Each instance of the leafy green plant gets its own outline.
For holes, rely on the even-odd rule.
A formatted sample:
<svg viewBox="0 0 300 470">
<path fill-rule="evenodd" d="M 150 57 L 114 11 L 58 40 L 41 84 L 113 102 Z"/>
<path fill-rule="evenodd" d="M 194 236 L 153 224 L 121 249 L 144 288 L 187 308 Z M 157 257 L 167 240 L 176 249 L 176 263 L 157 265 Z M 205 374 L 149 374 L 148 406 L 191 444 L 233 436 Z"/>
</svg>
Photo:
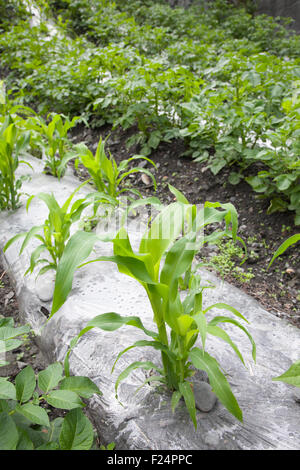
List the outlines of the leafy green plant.
<svg viewBox="0 0 300 470">
<path fill-rule="evenodd" d="M 96 192 L 90 193 L 83 198 L 78 199 L 71 205 L 72 200 L 75 195 L 89 180 L 83 183 L 70 195 L 62 206 L 59 205 L 53 194 L 40 193 L 27 199 L 27 210 L 35 197 L 44 202 L 48 206 L 49 214 L 43 225 L 33 227 L 27 232 L 20 233 L 11 238 L 6 244 L 4 248 L 4 252 L 15 242 L 21 238 L 25 238 L 20 249 L 20 255 L 32 239 L 37 239 L 40 243 L 32 252 L 30 259 L 30 265 L 25 274 L 34 270 L 37 265 L 42 264 L 43 266 L 39 271 L 38 275 L 44 274 L 47 270 L 56 270 L 60 259 L 63 253 L 67 242 L 70 237 L 71 226 L 79 220 L 83 210 L 100 198 L 101 202 L 105 200 L 111 204 L 111 200 L 106 194 L 100 194 Z M 40 256 L 46 252 L 48 256 Z"/>
<path fill-rule="evenodd" d="M 300 360 L 298 360 L 290 366 L 290 367 L 286 372 L 279 376 L 272 379 L 274 381 L 281 381 L 288 384 L 298 387 L 300 387 Z"/>
<path fill-rule="evenodd" d="M 270 199 L 269 212 L 290 210 L 296 212 L 295 224 L 299 223 L 299 105 L 290 94 L 299 79 L 299 36 L 285 29 L 285 21 L 260 15 L 251 16 L 244 8 L 232 8 L 226 0 L 210 3 L 207 7 L 171 8 L 163 2 L 111 2 L 100 0 L 53 1 L 41 9 L 51 17 L 59 34 L 53 35 L 49 42 L 49 29 L 45 21 L 30 29 L 27 22 L 14 22 L 0 35 L 1 65 L 9 72 L 6 79 L 7 85 L 17 91 L 22 90 L 24 103 L 33 103 L 43 115 L 52 110 L 72 116 L 82 114 L 93 127 L 107 123 L 133 130 L 127 146 L 138 144 L 140 154 L 149 155 L 162 142 L 183 138 L 188 147 L 187 152 L 200 163 L 205 163 L 216 176 L 225 167 L 234 167 L 229 176 L 229 183 L 237 184 L 244 178 L 259 195 Z"/>
<path fill-rule="evenodd" d="M 30 330 L 30 326 L 26 325 L 18 327 L 15 327 L 13 318 L 7 318 L 0 316 L 0 353 L 3 354 L 19 347 L 22 343 L 22 339 L 17 339 L 18 337 L 27 334 Z M 4 366 L 8 364 L 7 362 L 0 361 L 0 367 Z"/>
<path fill-rule="evenodd" d="M 94 431 L 91 423 L 81 410 L 85 405 L 81 398 L 88 399 L 95 394 L 102 395 L 99 389 L 89 378 L 80 376 L 64 377 L 62 364 L 57 362 L 50 365 L 36 375 L 32 367 L 28 365 L 18 373 L 13 382 L 9 377 L 0 377 L 0 450 L 89 450 L 94 442 Z M 28 325 L 16 327 L 12 318 L 0 318 L 0 352 L 6 352 L 17 348 L 22 344 L 22 340 L 15 339 L 31 331 Z M 55 408 L 69 411 L 64 418 L 57 418 L 50 420 L 44 404 L 48 404 Z M 0 366 L 6 365 L 8 363 L 1 363 Z"/>
<path fill-rule="evenodd" d="M 251 271 L 251 268 L 247 273 L 239 266 L 236 264 L 242 265 L 246 261 L 247 255 L 241 246 L 239 246 L 233 242 L 234 241 L 230 239 L 226 241 L 224 240 L 217 240 L 215 243 L 219 251 L 219 253 L 211 257 L 208 263 L 209 266 L 211 266 L 219 272 L 222 276 L 226 275 L 230 275 L 237 279 L 238 281 L 243 282 L 249 282 L 254 276 Z"/>
<path fill-rule="evenodd" d="M 297 243 L 300 239 L 300 234 L 296 234 L 294 235 L 293 235 L 284 241 L 275 252 L 268 266 L 268 270 L 277 257 L 284 253 L 289 247 Z"/>
<path fill-rule="evenodd" d="M 227 310 L 242 320 L 246 321 L 243 315 L 234 308 L 224 303 L 218 303 L 204 308 L 202 302 L 204 286 L 200 284 L 200 277 L 194 274 L 190 285 L 190 289 L 186 298 L 182 299 L 180 295 L 179 280 L 190 267 L 195 255 L 203 244 L 205 237 L 199 237 L 199 233 L 207 224 L 225 221 L 226 227 L 223 233 L 229 233 L 235 239 L 237 227 L 237 214 L 232 204 L 205 203 L 205 207 L 197 212 L 197 207 L 177 202 L 171 204 L 160 212 L 142 238 L 138 252 L 134 254 L 126 230 L 122 227 L 113 240 L 114 254 L 110 256 L 103 256 L 91 261 L 112 261 L 116 263 L 120 272 L 132 277 L 144 287 L 152 307 L 154 321 L 158 331 L 150 331 L 145 328 L 140 317 L 134 316 L 125 317 L 113 312 L 100 315 L 91 320 L 72 342 L 65 363 L 66 374 L 68 374 L 70 352 L 81 336 L 92 328 L 97 327 L 111 332 L 126 324 L 141 329 L 151 339 L 139 341 L 119 353 L 114 365 L 125 352 L 135 347 L 152 347 L 161 352 L 162 368 L 149 361 L 133 363 L 120 373 L 115 385 L 116 395 L 120 383 L 133 370 L 140 367 L 146 370 L 153 369 L 158 373 L 150 379 L 160 383 L 172 391 L 172 406 L 174 410 L 182 396 L 195 426 L 197 426 L 195 404 L 192 386 L 189 380 L 195 372 L 190 366 L 205 370 L 208 374 L 213 390 L 227 409 L 236 417 L 242 421 L 242 413 L 226 379 L 217 361 L 205 351 L 206 340 L 208 335 L 218 336 L 231 345 L 241 361 L 245 363 L 239 350 L 219 324 L 228 323 L 235 325 L 247 334 L 252 344 L 252 355 L 255 360 L 255 343 L 246 328 L 234 318 L 223 316 L 217 316 L 208 321 L 209 312 L 213 309 Z M 66 299 L 72 287 L 72 281 L 75 270 L 91 251 L 93 245 L 98 238 L 95 234 L 77 232 L 70 240 L 58 265 L 51 315 L 55 314 Z M 193 216 L 193 223 L 190 231 L 183 236 L 179 237 L 185 221 Z M 201 338 L 203 348 L 193 347 L 199 335 Z M 206 236 L 206 241 L 219 237 L 220 233 Z"/>
<path fill-rule="evenodd" d="M 40 133 L 41 137 L 46 139 L 46 145 L 43 145 L 43 140 L 40 144 L 44 147 L 46 159 L 45 162 L 45 171 L 58 178 L 62 177 L 66 169 L 67 162 L 73 157 L 68 152 L 70 144 L 67 138 L 68 131 L 77 123 L 80 117 L 74 117 L 71 122 L 66 116 L 51 113 L 48 117 L 48 120 L 51 115 L 51 120 L 48 124 L 40 117 L 31 118 L 28 120 L 27 127 Z"/>
<path fill-rule="evenodd" d="M 146 157 L 140 155 L 136 155 L 126 160 L 122 160 L 118 166 L 116 162 L 109 151 L 109 159 L 106 155 L 105 150 L 105 142 L 100 138 L 95 155 L 91 152 L 85 144 L 79 144 L 75 146 L 76 166 L 78 167 L 79 161 L 88 171 L 94 184 L 99 192 L 101 192 L 112 198 L 118 198 L 123 192 L 130 192 L 141 197 L 139 191 L 129 186 L 123 186 L 129 176 L 135 173 L 147 174 L 151 179 L 156 190 L 156 182 L 154 176 L 149 170 L 139 167 L 129 168 L 129 164 L 134 161 L 141 159 L 145 160 L 152 164 L 155 168 L 154 162 Z"/>
<path fill-rule="evenodd" d="M 30 133 L 20 133 L 10 116 L 7 116 L 0 129 L 0 209 L 10 209 L 15 210 L 18 206 L 20 195 L 19 189 L 20 190 L 22 183 L 22 177 L 16 178 L 15 173 L 20 163 L 26 164 L 30 166 L 28 162 L 19 159 L 20 154 L 28 147 L 30 139 Z"/>
</svg>

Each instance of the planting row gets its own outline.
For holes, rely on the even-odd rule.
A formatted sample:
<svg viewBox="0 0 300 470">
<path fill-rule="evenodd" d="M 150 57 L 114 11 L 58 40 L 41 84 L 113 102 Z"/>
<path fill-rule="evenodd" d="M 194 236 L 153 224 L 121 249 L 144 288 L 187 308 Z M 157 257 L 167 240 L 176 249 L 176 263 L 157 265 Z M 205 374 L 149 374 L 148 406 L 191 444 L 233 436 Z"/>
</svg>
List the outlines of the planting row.
<svg viewBox="0 0 300 470">
<path fill-rule="evenodd" d="M 8 89 L 26 105 L 33 105 L 38 112 L 44 114 L 53 111 L 73 117 L 79 115 L 84 122 L 97 127 L 109 122 L 114 128 L 136 129 L 127 145 L 139 144 L 139 154 L 147 156 L 163 141 L 168 142 L 174 139 L 184 139 L 188 149 L 186 154 L 207 166 L 215 176 L 226 166 L 233 167 L 228 180 L 232 184 L 238 184 L 243 178 L 262 197 L 270 199 L 269 212 L 290 210 L 295 212 L 295 223 L 300 224 L 300 174 L 299 151 L 300 107 L 299 85 L 300 81 L 299 36 L 290 33 L 276 21 L 264 16 L 253 17 L 243 9 L 236 10 L 219 0 L 208 8 L 172 9 L 163 2 L 118 2 L 78 0 L 74 2 L 66 1 L 35 2 L 39 16 L 35 26 L 30 25 L 30 15 L 24 20 L 25 12 L 11 24 L 3 20 L 0 47 Z M 11 6 L 23 3 L 10 1 Z"/>
<path fill-rule="evenodd" d="M 76 270 L 90 262 L 115 262 L 121 274 L 130 276 L 144 287 L 152 308 L 155 331 L 145 328 L 142 317 L 134 316 L 123 316 L 114 311 L 95 316 L 71 342 L 64 364 L 64 372 L 59 364 L 52 365 L 36 378 L 31 368 L 27 367 L 17 376 L 15 386 L 6 379 L 0 381 L 1 408 L 0 412 L 1 428 L 7 430 L 1 437 L 0 445 L 6 448 L 64 448 L 90 448 L 94 440 L 91 425 L 77 408 L 84 407 L 80 397 L 88 398 L 94 393 L 101 393 L 84 377 L 70 378 L 69 356 L 80 338 L 93 327 L 112 332 L 126 325 L 141 329 L 148 338 L 130 345 L 118 354 L 115 364 L 129 349 L 151 347 L 161 352 L 161 364 L 145 361 L 135 362 L 122 371 L 115 384 L 116 394 L 120 383 L 135 369 L 153 370 L 155 374 L 147 378 L 146 383 L 160 384 L 172 391 L 171 405 L 174 412 L 180 400 L 183 399 L 195 427 L 197 426 L 195 400 L 191 379 L 197 369 L 206 371 L 213 390 L 222 403 L 238 420 L 242 420 L 242 412 L 218 361 L 205 350 L 210 336 L 219 337 L 229 345 L 244 365 L 244 360 L 240 350 L 222 326 L 228 324 L 233 325 L 249 338 L 253 360 L 257 358 L 255 343 L 244 323 L 248 321 L 238 310 L 224 302 L 203 307 L 204 290 L 213 286 L 203 285 L 194 263 L 195 257 L 204 244 L 214 243 L 225 237 L 243 243 L 237 234 L 238 229 L 237 214 L 234 205 L 206 202 L 202 209 L 190 204 L 176 188 L 169 186 L 177 201 L 164 207 L 157 198 L 141 198 L 134 188 L 121 186 L 130 172 L 141 171 L 151 173 L 144 168 L 132 168 L 127 171 L 128 160 L 117 165 L 112 156 L 107 157 L 101 139 L 94 156 L 82 143 L 70 149 L 66 133 L 73 123 L 60 115 L 51 116 L 48 125 L 29 108 L 11 103 L 2 92 L 0 144 L 1 162 L 6 162 L 6 167 L 1 168 L 1 181 L 2 209 L 15 209 L 19 202 L 21 180 L 16 180 L 15 172 L 21 162 L 29 163 L 18 158 L 31 149 L 41 149 L 46 172 L 63 179 L 63 169 L 70 156 L 78 158 L 90 173 L 91 178 L 78 187 L 61 206 L 52 194 L 42 193 L 29 197 L 26 205 L 29 210 L 33 196 L 41 199 L 47 206 L 48 216 L 42 225 L 32 227 L 27 233 L 18 233 L 6 243 L 4 252 L 19 239 L 23 239 L 20 254 L 34 238 L 39 244 L 32 252 L 26 273 L 41 275 L 48 270 L 55 271 L 55 285 L 50 319 L 68 299 Z M 97 218 L 98 211 L 106 207 L 122 208 L 121 194 L 128 190 L 132 195 L 130 208 L 124 208 L 125 214 L 142 205 L 154 205 L 159 214 L 150 220 L 137 250 L 133 249 L 124 223 L 112 234 L 100 235 L 93 231 L 88 232 L 75 228 L 85 209 L 92 208 L 92 217 Z M 28 330 L 14 330 L 11 320 L 1 322 L 3 352 L 16 346 L 11 340 Z M 38 406 L 43 400 L 51 405 L 71 410 L 64 421 L 60 420 L 55 426 L 49 422 L 47 413 Z M 113 255 L 89 258 L 97 241 L 103 241 L 112 245 Z M 299 381 L 299 364 L 297 363 L 279 379 L 297 385 Z M 300 240 L 297 234 L 278 249 L 273 258 L 272 262 L 291 244 Z M 78 190 L 91 182 L 95 183 L 86 197 L 77 197 Z M 55 442 L 40 439 L 44 429 L 48 429 Z M 31 423 L 40 426 L 37 434 L 32 432 Z M 213 225 L 214 231 L 207 235 L 205 228 Z M 82 429 L 81 440 L 74 430 Z M 215 310 L 220 311 L 220 315 L 212 316 Z M 181 295 L 184 288 L 186 295 Z"/>
</svg>

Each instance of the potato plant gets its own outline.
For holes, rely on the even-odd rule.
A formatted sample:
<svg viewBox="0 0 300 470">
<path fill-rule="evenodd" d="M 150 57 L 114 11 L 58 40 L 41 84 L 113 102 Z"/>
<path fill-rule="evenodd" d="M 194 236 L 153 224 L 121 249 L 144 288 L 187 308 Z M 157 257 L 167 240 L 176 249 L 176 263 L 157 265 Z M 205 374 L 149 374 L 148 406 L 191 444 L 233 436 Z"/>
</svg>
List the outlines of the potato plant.
<svg viewBox="0 0 300 470">
<path fill-rule="evenodd" d="M 93 426 L 82 410 L 86 405 L 81 398 L 89 398 L 95 394 L 102 395 L 101 391 L 88 377 L 78 376 L 65 377 L 62 365 L 58 361 L 36 374 L 31 365 L 28 365 L 19 372 L 13 381 L 10 377 L 0 377 L 0 450 L 90 450 L 94 444 L 95 438 Z M 15 327 L 13 318 L 0 318 L 0 350 L 2 354 L 17 348 L 22 344 L 22 337 L 31 331 L 28 325 Z M 69 411 L 64 418 L 49 419 L 48 412 L 43 405 L 47 403 L 55 408 Z M 7 364 L 2 362 L 0 367 Z"/>
<path fill-rule="evenodd" d="M 36 101 L 40 111 L 68 114 L 72 118 L 81 114 L 95 127 L 108 123 L 116 127 L 138 129 L 128 141 L 128 145 L 138 144 L 140 154 L 149 155 L 162 142 L 180 138 L 185 140 L 190 155 L 201 163 L 205 163 L 216 176 L 224 167 L 234 165 L 238 168 L 229 175 L 229 183 L 238 184 L 244 177 L 254 191 L 270 199 L 269 212 L 284 210 L 296 211 L 295 224 L 299 224 L 298 205 L 298 135 L 299 117 L 295 109 L 293 117 L 282 105 L 292 98 L 293 84 L 299 80 L 299 37 L 285 30 L 283 20 L 273 20 L 262 15 L 253 16 L 243 7 L 235 8 L 225 1 L 212 2 L 207 9 L 192 7 L 186 10 L 179 8 L 173 9 L 161 2 L 112 2 L 93 0 L 93 9 L 86 0 L 71 2 L 50 1 L 39 4 L 45 19 L 51 12 L 56 20 L 57 34 L 49 41 L 49 30 L 45 21 L 30 29 L 26 23 L 18 20 L 0 36 L 0 46 L 4 66 L 10 70 L 7 79 L 8 86 L 24 90 L 24 104 Z M 261 173 L 261 163 L 265 166 Z"/>
</svg>

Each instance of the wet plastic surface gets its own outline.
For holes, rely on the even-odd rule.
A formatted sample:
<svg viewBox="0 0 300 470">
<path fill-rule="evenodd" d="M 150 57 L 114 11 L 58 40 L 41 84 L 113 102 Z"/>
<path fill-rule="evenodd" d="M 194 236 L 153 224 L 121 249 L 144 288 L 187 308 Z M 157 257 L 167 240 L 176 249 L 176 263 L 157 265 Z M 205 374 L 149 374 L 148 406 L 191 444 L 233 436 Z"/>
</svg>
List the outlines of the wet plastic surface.
<svg viewBox="0 0 300 470">
<path fill-rule="evenodd" d="M 95 424 L 104 443 L 116 442 L 116 449 L 151 449 L 155 450 L 212 449 L 300 449 L 300 405 L 295 399 L 295 388 L 279 382 L 272 382 L 272 377 L 280 375 L 299 357 L 300 345 L 300 330 L 267 312 L 253 299 L 229 284 L 223 283 L 209 272 L 202 271 L 203 280 L 211 280 L 216 285 L 216 289 L 206 289 L 205 305 L 223 301 L 238 309 L 250 322 L 248 328 L 257 345 L 257 363 L 252 362 L 250 341 L 239 329 L 232 326 L 226 328 L 246 359 L 247 370 L 228 346 L 216 338 L 210 336 L 207 341 L 207 351 L 216 357 L 228 375 L 228 380 L 243 412 L 244 422 L 240 423 L 218 402 L 210 413 L 197 412 L 198 429 L 195 431 L 184 404 L 180 403 L 174 414 L 171 410 L 169 393 L 147 385 L 135 394 L 136 389 L 145 381 L 145 373 L 140 370 L 135 371 L 119 386 L 119 396 L 122 406 L 115 398 L 115 381 L 120 372 L 134 360 L 151 360 L 160 366 L 160 353 L 149 348 L 133 349 L 122 357 L 111 375 L 111 369 L 119 352 L 139 339 L 145 339 L 144 333 L 128 326 L 114 332 L 106 332 L 96 329 L 92 330 L 82 338 L 70 356 L 70 369 L 72 374 L 89 376 L 99 387 L 104 396 L 89 399 L 89 414 Z M 28 264 L 31 246 L 19 257 L 20 244 L 16 243 L 9 248 L 2 258 L 16 287 L 22 321 L 29 322 L 38 335 L 37 341 L 48 361 L 63 360 L 70 341 L 90 319 L 99 314 L 111 311 L 124 315 L 139 315 L 147 328 L 153 328 L 151 308 L 143 288 L 131 278 L 119 273 L 115 265 L 107 262 L 92 263 L 76 272 L 72 292 L 65 304 L 47 323 L 41 307 L 51 310 L 51 301 L 43 302 L 40 297 L 43 281 L 41 277 L 36 284 L 34 276 L 23 276 Z M 14 213 L 0 213 L 0 248 L 12 236 L 44 221 L 48 213 L 45 204 L 35 199 L 27 214 L 24 205 Z M 30 182 L 24 183 L 23 188 L 27 193 L 52 192 L 62 202 L 80 183 L 69 173 L 59 182 L 53 177 L 40 174 L 42 168 L 39 161 Z M 98 243 L 96 253 L 108 254 L 111 250 L 109 243 Z M 138 238 L 138 233 L 132 233 L 133 238 Z"/>
</svg>

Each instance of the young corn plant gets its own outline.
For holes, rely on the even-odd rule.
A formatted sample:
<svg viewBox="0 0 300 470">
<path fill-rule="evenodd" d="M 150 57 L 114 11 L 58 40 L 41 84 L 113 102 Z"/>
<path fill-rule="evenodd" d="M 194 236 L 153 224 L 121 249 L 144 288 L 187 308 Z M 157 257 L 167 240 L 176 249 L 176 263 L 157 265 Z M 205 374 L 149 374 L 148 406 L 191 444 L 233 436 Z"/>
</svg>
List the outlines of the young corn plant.
<svg viewBox="0 0 300 470">
<path fill-rule="evenodd" d="M 128 169 L 130 162 L 140 159 L 146 160 L 155 167 L 155 164 L 149 159 L 145 157 L 137 155 L 123 161 L 118 165 L 111 154 L 107 158 L 105 151 L 105 142 L 100 138 L 95 155 L 88 149 L 86 145 L 82 143 L 75 146 L 76 157 L 75 166 L 78 169 L 79 162 L 86 168 L 97 190 L 115 201 L 115 206 L 122 194 L 128 192 L 135 195 L 139 198 L 143 198 L 137 189 L 127 185 L 126 179 L 134 173 L 140 173 L 145 174 L 150 177 L 156 191 L 156 180 L 149 170 L 138 167 Z M 99 200 L 94 204 L 93 211 L 93 215 L 86 220 L 85 227 L 92 228 L 96 225 L 100 217 L 97 213 L 99 206 L 103 201 Z"/>
<path fill-rule="evenodd" d="M 141 197 L 140 192 L 134 188 L 123 186 L 129 176 L 135 173 L 140 173 L 145 174 L 150 177 L 156 191 L 156 182 L 154 177 L 150 171 L 144 168 L 136 167 L 129 169 L 129 164 L 133 161 L 141 159 L 145 160 L 152 164 L 155 168 L 155 165 L 153 161 L 143 156 L 136 155 L 126 160 L 124 160 L 118 165 L 110 152 L 109 155 L 109 159 L 106 155 L 105 150 L 105 142 L 100 138 L 95 155 L 83 143 L 79 144 L 74 147 L 76 154 L 76 166 L 78 167 L 79 162 L 86 168 L 89 173 L 94 184 L 99 192 L 102 192 L 113 198 L 118 198 L 123 192 L 129 192 L 138 196 Z"/>
<path fill-rule="evenodd" d="M 30 132 L 20 133 L 15 124 L 10 116 L 7 116 L 4 121 L 0 130 L 0 210 L 9 209 L 15 210 L 18 206 L 20 195 L 19 191 L 21 187 L 23 177 L 17 178 L 16 177 L 15 173 L 20 163 L 26 164 L 30 167 L 29 163 L 23 160 L 19 160 L 19 156 L 28 147 L 30 140 Z"/>
<path fill-rule="evenodd" d="M 70 195 L 62 206 L 59 205 L 53 194 L 39 193 L 35 196 L 32 196 L 28 199 L 26 207 L 28 209 L 33 199 L 37 198 L 44 202 L 47 206 L 49 211 L 48 217 L 42 225 L 32 227 L 29 231 L 20 233 L 11 238 L 6 244 L 4 248 L 4 252 L 15 242 L 21 238 L 25 238 L 20 249 L 20 256 L 32 239 L 36 239 L 41 243 L 31 252 L 30 265 L 26 271 L 25 275 L 33 272 L 37 265 L 43 264 L 37 275 L 41 275 L 50 270 L 56 270 L 70 236 L 70 230 L 72 225 L 80 219 L 83 210 L 99 198 L 109 203 L 114 203 L 114 201 L 106 195 L 94 192 L 87 195 L 86 197 L 78 199 L 71 205 L 72 200 L 75 195 L 88 181 L 85 181 Z M 45 252 L 48 256 L 42 256 Z"/>
<path fill-rule="evenodd" d="M 209 335 L 216 336 L 228 342 L 243 364 L 243 358 L 238 348 L 227 333 L 219 325 L 228 323 L 237 326 L 247 335 L 252 345 L 252 354 L 254 361 L 256 356 L 255 343 L 247 329 L 236 318 L 220 315 L 208 320 L 211 309 L 228 310 L 234 317 L 247 321 L 243 315 L 226 303 L 217 303 L 204 308 L 202 301 L 204 288 L 200 283 L 199 276 L 194 274 L 187 297 L 182 299 L 179 286 L 179 280 L 190 267 L 196 254 L 206 239 L 198 236 L 207 224 L 225 221 L 226 227 L 223 234 L 231 232 L 231 236 L 236 237 L 237 225 L 237 215 L 233 205 L 207 202 L 199 212 L 195 206 L 175 202 L 163 209 L 154 220 L 143 236 L 138 251 L 134 253 L 125 227 L 121 228 L 113 240 L 114 255 L 110 256 L 103 256 L 88 262 L 105 261 L 115 262 L 120 272 L 132 277 L 143 286 L 150 302 L 157 331 L 151 331 L 145 328 L 141 318 L 137 316 L 122 316 L 114 312 L 105 313 L 93 318 L 72 342 L 65 362 L 66 376 L 68 373 L 70 352 L 82 335 L 91 329 L 97 327 L 107 331 L 114 331 L 124 325 L 129 325 L 140 329 L 151 339 L 138 341 L 119 353 L 113 368 L 123 354 L 134 347 L 152 347 L 161 352 L 162 367 L 147 360 L 135 362 L 122 371 L 115 384 L 116 397 L 119 385 L 134 369 L 141 368 L 148 370 L 153 369 L 157 374 L 149 379 L 164 385 L 173 392 L 171 402 L 174 411 L 182 396 L 195 427 L 197 427 L 196 410 L 192 384 L 190 380 L 195 371 L 192 367 L 206 371 L 213 390 L 223 404 L 237 419 L 242 420 L 242 412 L 225 376 L 222 372 L 216 359 L 205 350 L 206 340 Z M 73 274 L 76 268 L 88 263 L 80 264 L 90 252 L 97 238 L 95 234 L 77 232 L 69 241 L 58 266 L 51 315 L 55 314 L 66 299 L 72 287 Z M 187 218 L 193 220 L 192 229 L 180 238 L 183 225 Z M 199 336 L 203 347 L 194 346 Z M 81 253 L 77 250 L 80 245 Z"/>
<path fill-rule="evenodd" d="M 243 260 L 241 264 L 246 260 L 247 249 L 245 244 L 243 240 L 235 234 L 232 241 L 232 232 L 228 230 L 226 234 L 224 231 L 215 231 L 213 235 L 204 239 L 206 243 L 219 243 L 222 241 L 219 239 L 224 239 L 225 235 L 231 237 L 231 242 L 233 247 L 235 246 L 235 242 L 238 241 L 243 245 L 245 251 L 245 255 Z M 192 278 L 192 272 L 193 270 L 192 265 L 186 270 L 183 277 L 179 279 L 179 285 L 182 290 L 188 289 L 190 282 Z M 176 198 L 177 201 L 183 204 L 190 204 L 183 194 L 176 188 L 169 184 L 168 185 L 169 189 Z M 188 215 L 186 222 L 183 227 L 182 230 L 183 235 L 191 230 L 195 217 Z M 197 264 L 194 268 L 194 270 L 202 266 L 206 266 L 208 263 L 201 262 Z"/>
<path fill-rule="evenodd" d="M 67 137 L 68 131 L 73 127 L 79 119 L 79 117 L 74 117 L 71 121 L 63 115 L 50 113 L 48 116 L 48 120 L 51 116 L 51 121 L 47 124 L 40 116 L 29 119 L 27 124 L 28 128 L 40 134 L 41 138 L 41 144 L 44 149 L 46 158 L 45 163 L 45 171 L 60 179 L 64 175 L 68 161 L 74 157 L 74 156 L 69 153 L 70 144 Z"/>
</svg>

